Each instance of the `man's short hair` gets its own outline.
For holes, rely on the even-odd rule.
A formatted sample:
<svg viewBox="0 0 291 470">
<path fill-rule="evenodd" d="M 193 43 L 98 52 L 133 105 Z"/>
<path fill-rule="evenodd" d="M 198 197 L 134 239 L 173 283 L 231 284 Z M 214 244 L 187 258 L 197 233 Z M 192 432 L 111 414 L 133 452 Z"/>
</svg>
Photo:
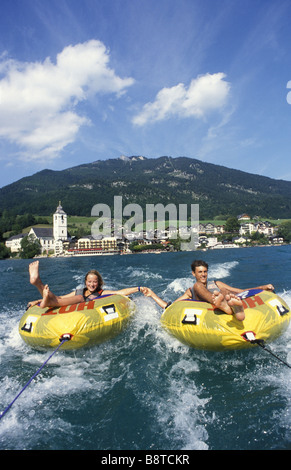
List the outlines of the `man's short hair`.
<svg viewBox="0 0 291 470">
<path fill-rule="evenodd" d="M 195 272 L 195 268 L 201 266 L 206 267 L 208 271 L 208 265 L 205 261 L 201 260 L 194 260 L 191 265 L 191 268 L 193 272 Z"/>
</svg>

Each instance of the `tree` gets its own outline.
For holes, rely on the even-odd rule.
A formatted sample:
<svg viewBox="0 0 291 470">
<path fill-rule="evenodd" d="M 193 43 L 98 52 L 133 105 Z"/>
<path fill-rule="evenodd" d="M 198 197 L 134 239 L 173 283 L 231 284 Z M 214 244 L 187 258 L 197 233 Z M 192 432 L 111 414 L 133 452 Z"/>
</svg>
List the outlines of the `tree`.
<svg viewBox="0 0 291 470">
<path fill-rule="evenodd" d="M 268 238 L 264 234 L 257 231 L 252 233 L 250 239 L 254 242 L 262 244 L 268 244 L 269 242 Z"/>
<path fill-rule="evenodd" d="M 0 243 L 0 259 L 2 259 L 9 258 L 11 253 L 10 251 L 11 250 L 7 248 L 4 243 Z"/>
<path fill-rule="evenodd" d="M 283 237 L 284 241 L 288 242 L 289 244 L 291 241 L 291 221 L 286 221 L 279 225 L 278 230 L 278 236 Z"/>
<path fill-rule="evenodd" d="M 25 259 L 32 258 L 35 256 L 41 253 L 41 245 L 38 239 L 36 239 L 33 235 L 29 235 L 29 236 L 24 237 L 21 242 L 20 258 Z"/>
<path fill-rule="evenodd" d="M 225 227 L 225 231 L 228 232 L 234 233 L 239 231 L 240 227 L 240 224 L 237 218 L 235 217 L 229 217 L 226 221 Z"/>
</svg>

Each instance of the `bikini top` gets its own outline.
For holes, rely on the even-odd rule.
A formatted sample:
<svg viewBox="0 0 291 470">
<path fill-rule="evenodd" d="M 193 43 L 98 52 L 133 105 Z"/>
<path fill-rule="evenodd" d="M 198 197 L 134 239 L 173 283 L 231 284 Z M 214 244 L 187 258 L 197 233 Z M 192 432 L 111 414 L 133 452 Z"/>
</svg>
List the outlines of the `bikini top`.
<svg viewBox="0 0 291 470">
<path fill-rule="evenodd" d="M 96 289 L 96 290 L 87 296 L 85 296 L 85 293 L 87 289 L 86 287 L 80 287 L 82 288 L 77 288 L 75 291 L 75 295 L 83 295 L 84 300 L 92 300 L 102 295 L 103 291 L 103 289 L 99 290 Z M 93 298 L 90 297 L 93 296 Z"/>
</svg>

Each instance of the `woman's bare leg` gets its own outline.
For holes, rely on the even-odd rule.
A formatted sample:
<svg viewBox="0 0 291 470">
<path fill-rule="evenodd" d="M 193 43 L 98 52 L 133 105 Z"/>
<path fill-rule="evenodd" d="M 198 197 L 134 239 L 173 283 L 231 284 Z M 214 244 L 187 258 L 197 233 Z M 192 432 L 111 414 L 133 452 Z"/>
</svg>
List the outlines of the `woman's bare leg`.
<svg viewBox="0 0 291 470">
<path fill-rule="evenodd" d="M 40 306 L 41 308 L 50 307 L 58 307 L 70 305 L 80 303 L 84 301 L 83 295 L 79 295 L 68 297 L 58 297 L 49 290 L 49 286 L 47 284 L 43 289 L 43 298 L 41 302 L 40 301 Z"/>
</svg>

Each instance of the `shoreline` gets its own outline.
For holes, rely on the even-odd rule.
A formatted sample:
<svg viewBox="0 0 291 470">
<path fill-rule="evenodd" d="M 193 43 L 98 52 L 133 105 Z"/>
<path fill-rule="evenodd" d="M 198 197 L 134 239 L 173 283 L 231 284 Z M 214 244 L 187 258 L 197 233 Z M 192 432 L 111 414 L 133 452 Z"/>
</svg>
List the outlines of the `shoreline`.
<svg viewBox="0 0 291 470">
<path fill-rule="evenodd" d="M 49 259 L 56 258 L 76 258 L 102 256 L 117 256 L 132 255 L 153 254 L 176 253 L 181 253 L 186 251 L 184 250 L 167 251 L 165 250 L 158 250 L 146 251 L 147 250 L 139 252 L 133 252 L 127 253 L 123 252 L 115 253 L 117 252 L 111 253 L 99 253 L 91 254 L 87 253 L 81 254 L 67 254 L 46 256 L 39 255 L 33 258 L 25 258 L 28 259 L 44 259 L 51 258 Z M 205 252 L 209 251 L 229 249 L 236 249 L 259 248 L 273 248 L 285 246 L 290 246 L 291 244 L 287 243 L 282 243 L 282 244 L 246 246 L 234 246 L 228 247 L 227 245 L 223 247 L 215 248 L 216 247 L 208 248 L 199 248 L 191 251 L 201 251 Z M 14 257 L 10 257 L 5 260 L 19 260 L 22 258 Z"/>
</svg>

